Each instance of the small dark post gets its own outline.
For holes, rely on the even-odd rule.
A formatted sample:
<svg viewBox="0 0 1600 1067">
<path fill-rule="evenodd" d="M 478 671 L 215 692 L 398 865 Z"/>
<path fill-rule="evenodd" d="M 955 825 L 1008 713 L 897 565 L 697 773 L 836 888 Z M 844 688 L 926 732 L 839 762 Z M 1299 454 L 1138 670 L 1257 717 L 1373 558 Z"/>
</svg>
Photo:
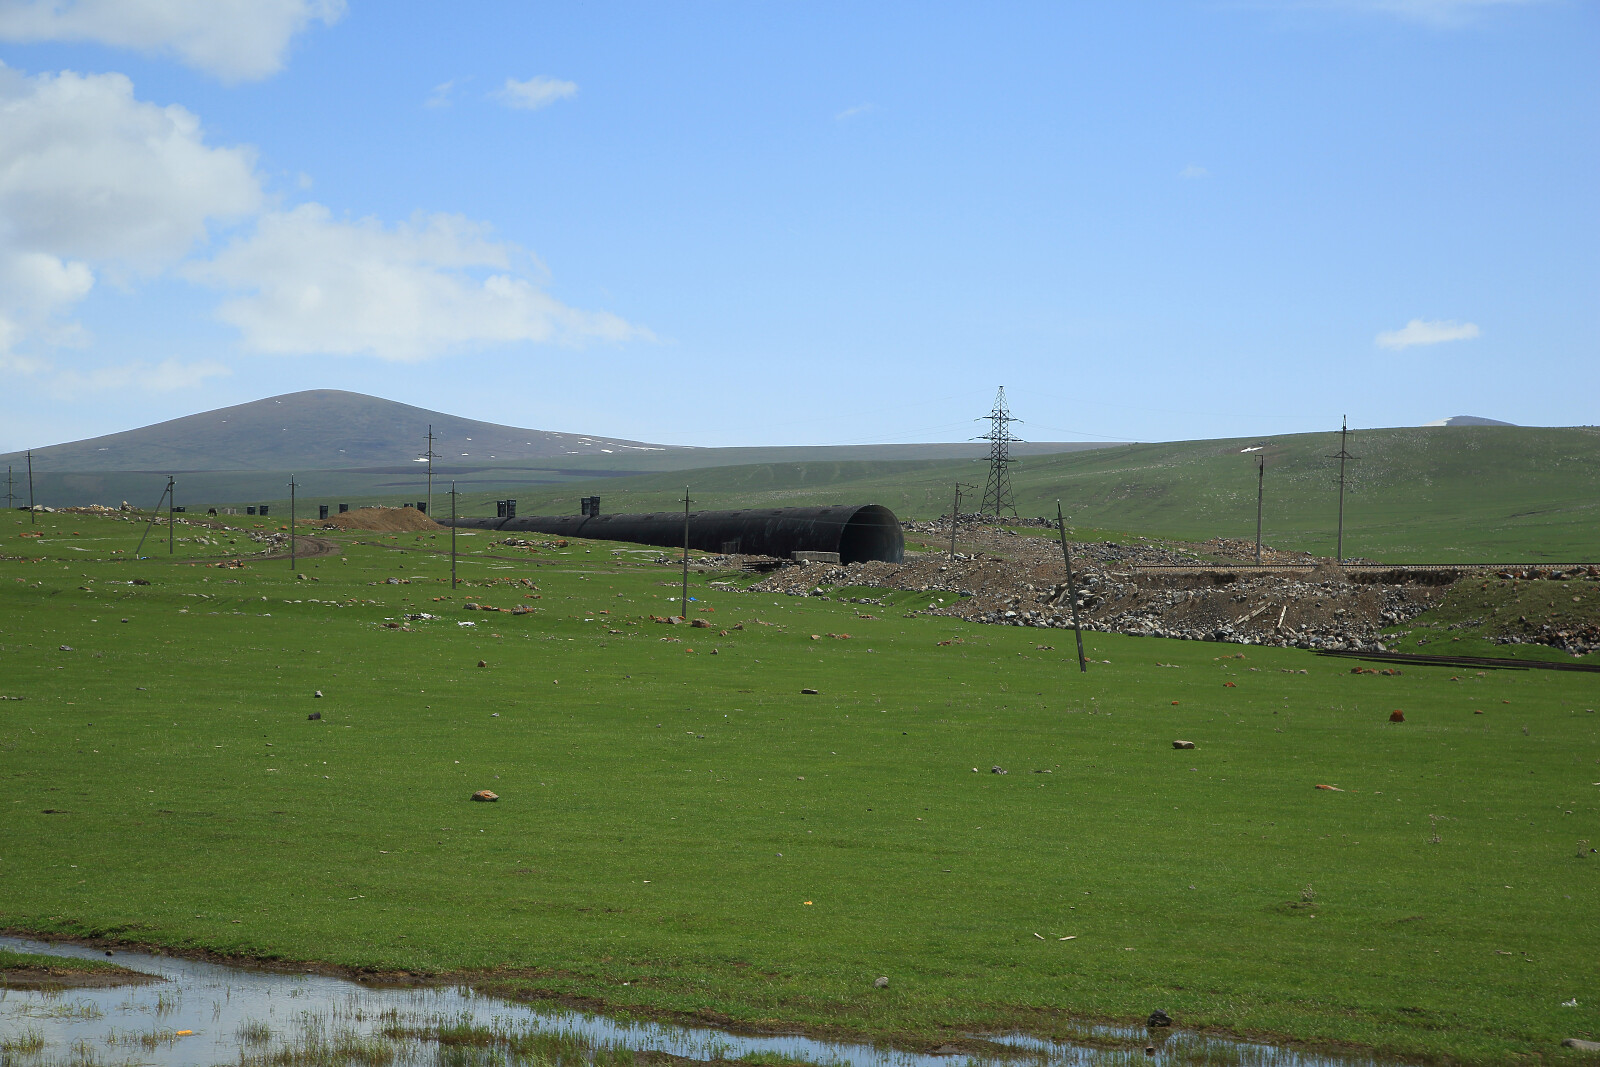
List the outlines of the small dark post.
<svg viewBox="0 0 1600 1067">
<path fill-rule="evenodd" d="M 290 534 L 290 551 L 289 558 L 291 570 L 295 570 L 296 544 L 295 521 L 296 511 L 295 494 L 296 486 L 295 477 L 292 473 L 289 485 L 291 492 L 291 506 L 289 530 Z"/>
<path fill-rule="evenodd" d="M 175 494 L 174 490 L 175 480 L 170 474 L 166 493 L 168 508 L 169 545 L 169 555 L 174 554 L 175 546 L 175 530 L 173 517 L 174 513 Z"/>
<path fill-rule="evenodd" d="M 1261 564 L 1262 512 L 1262 507 L 1264 491 L 1264 456 L 1258 456 L 1258 509 L 1255 554 L 1255 565 L 1259 568 Z"/>
<path fill-rule="evenodd" d="M 455 589 L 457 585 L 456 511 L 457 503 L 457 493 L 454 481 L 452 479 L 450 492 L 451 502 L 451 589 Z"/>
<path fill-rule="evenodd" d="M 682 561 L 681 616 L 687 623 L 689 544 L 689 527 L 690 523 L 689 512 L 690 500 L 688 488 L 686 486 L 684 501 L 684 540 Z"/>
<path fill-rule="evenodd" d="M 27 454 L 29 497 L 30 525 L 36 524 L 33 473 L 31 451 L 30 449 Z"/>
<path fill-rule="evenodd" d="M 1060 501 L 1058 499 L 1058 524 L 1067 580 L 1067 589 L 1072 611 L 1080 672 L 1086 673 L 1087 667 L 1082 640 L 1080 619 L 1076 597 L 1069 551 Z"/>
</svg>

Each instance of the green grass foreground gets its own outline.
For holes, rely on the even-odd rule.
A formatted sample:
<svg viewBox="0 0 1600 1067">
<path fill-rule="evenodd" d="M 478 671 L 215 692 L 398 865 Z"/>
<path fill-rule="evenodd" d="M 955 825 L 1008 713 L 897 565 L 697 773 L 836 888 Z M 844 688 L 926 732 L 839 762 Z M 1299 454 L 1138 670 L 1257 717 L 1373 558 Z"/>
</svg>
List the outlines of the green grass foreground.
<svg viewBox="0 0 1600 1067">
<path fill-rule="evenodd" d="M 472 584 L 448 599 L 447 535 L 340 534 L 345 554 L 302 563 L 258 562 L 241 571 L 127 558 L 139 529 L 111 519 L 46 515 L 38 542 L 0 530 L 0 927 L 382 970 L 472 975 L 509 989 L 590 998 L 611 1009 L 842 1030 L 913 1042 L 991 1027 L 1067 1035 L 1078 1018 L 1140 1019 L 1159 1006 L 1183 1024 L 1451 1062 L 1580 1062 L 1559 1039 L 1600 1035 L 1600 713 L 1593 674 L 1407 667 L 1401 676 L 1351 675 L 1351 664 L 1295 651 L 1090 635 L 1091 672 L 1077 673 L 1070 632 L 975 626 L 868 605 L 712 591 L 696 576 L 692 615 L 715 621 L 710 631 L 650 622 L 676 610 L 677 572 L 636 548 L 590 544 L 474 555 L 461 568 Z M 465 601 L 534 609 L 523 615 L 463 611 Z M 477 788 L 501 794 L 498 804 L 470 803 Z"/>
</svg>

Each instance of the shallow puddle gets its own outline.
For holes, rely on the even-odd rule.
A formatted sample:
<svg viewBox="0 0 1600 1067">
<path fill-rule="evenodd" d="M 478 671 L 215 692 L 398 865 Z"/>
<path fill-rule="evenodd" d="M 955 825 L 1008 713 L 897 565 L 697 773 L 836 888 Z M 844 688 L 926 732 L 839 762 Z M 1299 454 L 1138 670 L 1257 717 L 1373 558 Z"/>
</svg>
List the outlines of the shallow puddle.
<svg viewBox="0 0 1600 1067">
<path fill-rule="evenodd" d="M 939 1055 L 793 1036 L 744 1036 L 710 1028 L 616 1019 L 539 1003 L 527 1004 L 476 994 L 469 987 L 373 988 L 339 978 L 243 968 L 118 950 L 111 962 L 168 979 L 160 983 L 116 988 L 33 991 L 0 988 L 0 1067 L 208 1067 L 219 1064 L 266 1067 L 632 1067 L 637 1053 L 657 1052 L 699 1061 L 739 1061 L 774 1067 L 803 1063 L 849 1067 L 980 1067 L 1001 1062 L 1019 1067 L 1188 1067 L 1393 1067 L 1392 1061 L 1308 1055 L 1269 1045 L 1205 1037 L 1175 1028 L 1152 1038 L 1142 1029 L 1084 1025 L 1085 1045 L 1047 1041 L 1021 1034 L 983 1035 L 992 1053 Z M 104 952 L 77 946 L 0 936 L 0 949 L 105 960 Z M 1152 1056 L 1144 1051 L 1149 1041 L 1158 1043 Z"/>
</svg>

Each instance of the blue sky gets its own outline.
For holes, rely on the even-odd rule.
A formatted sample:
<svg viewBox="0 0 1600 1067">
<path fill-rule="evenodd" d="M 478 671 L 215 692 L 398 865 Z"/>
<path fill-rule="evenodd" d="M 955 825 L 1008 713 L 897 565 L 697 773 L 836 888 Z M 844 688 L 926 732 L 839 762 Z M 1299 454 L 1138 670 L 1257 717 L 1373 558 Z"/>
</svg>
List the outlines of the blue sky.
<svg viewBox="0 0 1600 1067">
<path fill-rule="evenodd" d="M 1284 0 L 1042 4 L 828 3 L 545 4 L 311 0 L 0 0 L 0 451 L 75 439 L 295 389 L 340 387 L 496 422 L 682 444 L 812 444 L 966 439 L 1004 384 L 1024 438 L 1171 440 L 1364 426 L 1411 425 L 1463 413 L 1543 426 L 1600 423 L 1600 197 L 1600 6 L 1585 0 Z"/>
</svg>

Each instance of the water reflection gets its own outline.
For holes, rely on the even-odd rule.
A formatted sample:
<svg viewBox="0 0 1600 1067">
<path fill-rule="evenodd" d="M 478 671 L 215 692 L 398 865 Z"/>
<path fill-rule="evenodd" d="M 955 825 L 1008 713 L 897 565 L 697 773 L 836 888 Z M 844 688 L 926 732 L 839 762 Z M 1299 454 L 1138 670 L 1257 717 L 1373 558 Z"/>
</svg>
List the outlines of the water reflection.
<svg viewBox="0 0 1600 1067">
<path fill-rule="evenodd" d="M 661 1054 L 696 1061 L 738 1061 L 756 1067 L 816 1064 L 831 1067 L 990 1067 L 1000 1061 L 1016 1067 L 1306 1067 L 1378 1067 L 1377 1061 L 1310 1056 L 1274 1046 L 1210 1038 L 1178 1030 L 1151 1038 L 1142 1030 L 1083 1025 L 1080 1043 L 1046 1040 L 1022 1034 L 985 1035 L 992 1052 L 939 1055 L 793 1036 L 744 1036 L 710 1028 L 616 1019 L 543 1004 L 524 1004 L 475 993 L 470 987 L 372 988 L 333 977 L 257 970 L 119 951 L 114 962 L 169 981 L 136 987 L 31 991 L 0 988 L 0 1067 L 312 1067 L 638 1067 Z M 84 947 L 0 937 L 0 948 L 81 958 L 104 957 Z"/>
</svg>

